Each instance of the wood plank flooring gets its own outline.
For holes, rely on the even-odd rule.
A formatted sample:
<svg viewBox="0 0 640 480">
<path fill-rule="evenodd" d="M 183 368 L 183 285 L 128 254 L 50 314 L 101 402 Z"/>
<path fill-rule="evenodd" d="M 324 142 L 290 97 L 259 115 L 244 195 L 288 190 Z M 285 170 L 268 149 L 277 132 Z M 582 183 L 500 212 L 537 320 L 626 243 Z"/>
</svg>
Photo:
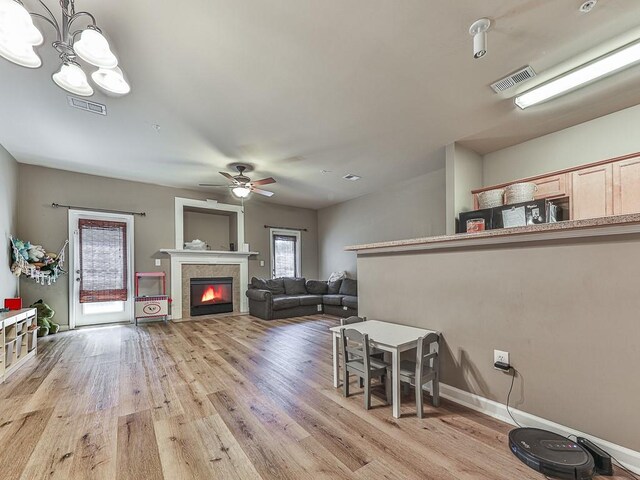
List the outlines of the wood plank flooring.
<svg viewBox="0 0 640 480">
<path fill-rule="evenodd" d="M 412 396 L 403 399 L 403 418 L 394 420 L 381 392 L 370 411 L 364 411 L 362 394 L 354 382 L 350 399 L 332 387 L 331 338 L 327 329 L 337 323 L 333 318 L 316 316 L 267 322 L 244 316 L 135 327 L 115 326 L 81 330 L 48 337 L 40 342 L 38 357 L 0 387 L 0 477 L 4 480 L 63 479 L 67 480 L 244 479 L 483 479 L 487 480 L 542 479 L 512 456 L 507 445 L 508 425 L 446 401 L 437 409 L 426 403 L 426 419 L 417 419 Z"/>
</svg>

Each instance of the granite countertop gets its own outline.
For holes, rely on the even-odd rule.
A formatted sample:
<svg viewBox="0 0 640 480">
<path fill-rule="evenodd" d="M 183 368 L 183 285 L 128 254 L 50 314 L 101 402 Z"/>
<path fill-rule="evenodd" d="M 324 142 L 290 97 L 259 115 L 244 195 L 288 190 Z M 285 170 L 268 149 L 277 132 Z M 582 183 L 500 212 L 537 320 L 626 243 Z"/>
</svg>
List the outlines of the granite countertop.
<svg viewBox="0 0 640 480">
<path fill-rule="evenodd" d="M 345 247 L 345 251 L 355 251 L 359 253 L 373 253 L 387 251 L 400 251 L 425 249 L 470 247 L 474 245 L 486 245 L 493 244 L 551 240 L 561 238 L 574 238 L 594 236 L 640 233 L 640 213 L 579 220 L 574 220 L 536 225 L 490 230 L 474 233 L 465 233 L 401 240 L 374 243 L 349 246 Z"/>
</svg>

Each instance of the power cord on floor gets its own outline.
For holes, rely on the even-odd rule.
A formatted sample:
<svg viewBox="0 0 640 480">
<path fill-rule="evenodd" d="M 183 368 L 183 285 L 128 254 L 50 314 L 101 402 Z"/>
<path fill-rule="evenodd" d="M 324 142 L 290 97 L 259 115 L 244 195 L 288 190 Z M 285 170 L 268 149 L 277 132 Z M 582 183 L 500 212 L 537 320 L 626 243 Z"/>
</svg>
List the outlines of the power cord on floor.
<svg viewBox="0 0 640 480">
<path fill-rule="evenodd" d="M 506 404 L 506 408 L 509 415 L 513 421 L 518 427 L 522 428 L 522 425 L 515 419 L 510 410 L 510 398 L 513 388 L 516 375 L 517 371 L 514 366 L 509 367 L 512 372 L 512 376 L 511 383 L 507 397 Z"/>
</svg>

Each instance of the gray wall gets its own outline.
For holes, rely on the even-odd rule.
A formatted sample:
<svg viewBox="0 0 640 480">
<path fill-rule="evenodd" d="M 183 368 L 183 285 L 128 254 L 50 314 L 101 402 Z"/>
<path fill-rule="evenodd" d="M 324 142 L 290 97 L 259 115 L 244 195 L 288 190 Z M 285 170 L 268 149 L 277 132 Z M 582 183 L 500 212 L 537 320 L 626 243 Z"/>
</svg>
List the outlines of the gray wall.
<svg viewBox="0 0 640 480">
<path fill-rule="evenodd" d="M 183 217 L 184 227 L 184 241 L 189 242 L 198 239 L 207 243 L 212 250 L 229 250 L 230 246 L 230 216 L 207 213 L 196 211 L 191 211 L 185 208 Z M 238 247 L 236 244 L 236 251 Z"/>
<path fill-rule="evenodd" d="M 594 120 L 501 150 L 488 154 L 484 156 L 483 179 L 484 185 L 488 186 L 508 182 L 522 178 L 537 175 L 607 159 L 640 151 L 640 136 L 637 129 L 640 124 L 640 106 L 635 106 Z"/>
<path fill-rule="evenodd" d="M 640 357 L 638 342 L 640 335 L 640 297 L 637 292 L 640 281 L 640 234 L 623 240 L 569 241 L 540 245 L 432 251 L 425 253 L 360 257 L 358 261 L 360 313 L 371 318 L 440 330 L 444 337 L 442 379 L 446 384 L 504 403 L 509 388 L 510 376 L 493 369 L 493 349 L 510 351 L 510 360 L 520 373 L 511 399 L 514 407 L 636 450 L 640 451 L 638 400 L 640 396 L 640 380 L 637 373 Z"/>
<path fill-rule="evenodd" d="M 4 299 L 7 298 L 15 297 L 17 293 L 18 281 L 10 272 L 10 266 L 12 262 L 9 235 L 17 235 L 17 196 L 18 174 L 18 165 L 11 155 L 0 145 L 0 258 L 0 307 L 4 305 Z"/>
<path fill-rule="evenodd" d="M 216 198 L 210 193 L 171 188 L 20 164 L 18 193 L 19 207 L 18 233 L 20 237 L 42 244 L 49 250 L 59 249 L 68 236 L 67 210 L 50 208 L 52 202 L 97 208 L 147 212 L 147 217 L 135 217 L 135 271 L 163 271 L 169 273 L 169 259 L 162 256 L 162 267 L 155 267 L 154 261 L 160 248 L 175 248 L 174 225 L 174 200 L 175 196 L 198 199 Z M 269 273 L 269 246 L 268 231 L 262 227 L 264 223 L 276 222 L 285 225 L 310 227 L 310 231 L 304 235 L 302 270 L 304 275 L 310 278 L 317 276 L 317 253 L 316 212 L 312 210 L 261 203 L 259 198 L 254 197 L 245 204 L 245 237 L 252 249 L 260 252 L 260 256 L 249 263 L 249 274 L 259 276 Z M 56 320 L 64 325 L 68 324 L 68 277 L 64 276 L 53 286 L 40 286 L 27 279 L 21 279 L 21 292 L 28 304 L 42 297 L 57 311 Z M 259 267 L 259 259 L 266 259 L 265 268 Z M 219 199 L 225 203 L 231 200 Z"/>
<path fill-rule="evenodd" d="M 344 247 L 349 245 L 399 239 L 431 236 L 445 233 L 445 169 L 442 169 L 417 177 L 409 181 L 397 183 L 387 189 L 322 209 L 318 211 L 318 227 L 320 271 L 321 278 L 326 278 L 334 271 L 347 271 L 351 277 L 356 277 L 356 255 L 351 252 L 345 252 Z"/>
</svg>

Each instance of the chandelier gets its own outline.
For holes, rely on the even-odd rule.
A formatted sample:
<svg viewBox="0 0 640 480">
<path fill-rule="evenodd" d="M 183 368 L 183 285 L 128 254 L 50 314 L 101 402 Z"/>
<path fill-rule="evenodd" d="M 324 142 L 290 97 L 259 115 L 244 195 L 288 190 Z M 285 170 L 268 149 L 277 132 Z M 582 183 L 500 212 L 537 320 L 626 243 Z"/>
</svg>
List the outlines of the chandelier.
<svg viewBox="0 0 640 480">
<path fill-rule="evenodd" d="M 59 21 L 43 0 L 38 0 L 44 10 L 44 14 L 28 12 L 21 0 L 0 0 L 0 56 L 18 65 L 29 68 L 38 68 L 43 64 L 34 47 L 44 44 L 44 37 L 32 22 L 35 17 L 48 23 L 55 29 L 57 36 L 52 46 L 59 54 L 61 61 L 60 69 L 52 75 L 53 81 L 64 90 L 80 96 L 91 96 L 94 92 L 81 65 L 79 59 L 98 69 L 91 73 L 91 78 L 97 86 L 111 94 L 124 95 L 130 92 L 130 87 L 118 65 L 118 60 L 111 50 L 108 42 L 96 24 L 94 16 L 88 12 L 75 12 L 74 0 L 59 0 L 63 18 Z M 76 22 L 88 22 L 84 29 L 74 29 Z"/>
</svg>

